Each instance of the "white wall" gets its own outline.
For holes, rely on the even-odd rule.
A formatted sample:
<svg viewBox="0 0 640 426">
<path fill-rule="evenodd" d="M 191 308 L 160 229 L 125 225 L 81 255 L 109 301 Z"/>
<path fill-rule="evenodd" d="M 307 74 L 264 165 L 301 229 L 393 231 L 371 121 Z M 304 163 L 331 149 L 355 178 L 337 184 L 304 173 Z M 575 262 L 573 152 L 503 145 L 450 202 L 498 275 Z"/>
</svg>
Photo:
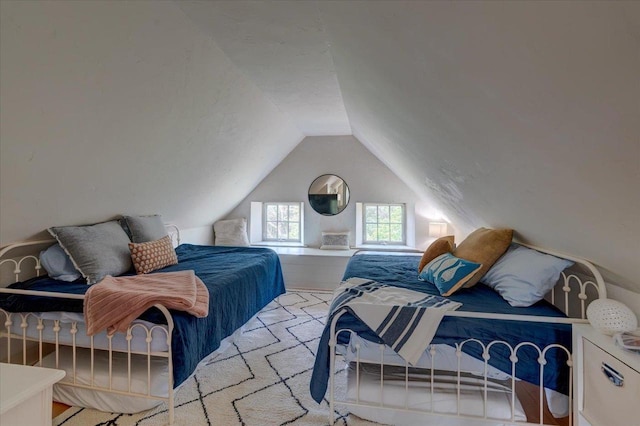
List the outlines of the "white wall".
<svg viewBox="0 0 640 426">
<path fill-rule="evenodd" d="M 630 308 L 636 315 L 640 324 L 640 294 L 636 292 L 633 292 L 618 286 L 612 285 L 607 282 L 607 296 L 608 298 L 620 301 Z"/>
<path fill-rule="evenodd" d="M 417 202 L 420 215 L 416 217 L 416 244 L 422 248 L 426 247 L 428 223 L 427 218 L 434 216 L 438 213 L 421 204 L 416 194 L 374 156 L 353 136 L 315 136 L 305 138 L 227 217 L 244 217 L 250 220 L 250 202 L 255 201 L 263 202 L 268 201 L 280 202 L 305 201 L 305 243 L 310 246 L 320 246 L 321 231 L 351 231 L 351 244 L 355 243 L 355 202 L 401 202 L 407 204 L 407 209 L 415 210 Z M 314 179 L 323 174 L 335 174 L 344 179 L 349 187 L 350 193 L 350 200 L 345 210 L 335 216 L 323 216 L 312 210 L 308 203 L 308 189 Z"/>
<path fill-rule="evenodd" d="M 640 2 L 519 1 L 505 2 L 397 2 L 341 2 L 317 2 L 327 31 L 343 97 L 354 135 L 421 197 L 431 197 L 465 234 L 479 226 L 508 226 L 516 230 L 518 237 L 534 244 L 583 257 L 617 274 L 605 273 L 609 280 L 637 293 L 640 289 L 640 190 L 640 81 Z"/>
<path fill-rule="evenodd" d="M 159 213 L 182 228 L 200 228 L 225 215 L 280 162 L 303 137 L 299 130 L 233 65 L 210 37 L 202 32 L 173 2 L 53 1 L 1 1 L 0 6 L 0 238 L 2 244 L 34 236 L 49 226 L 87 223 L 104 220 L 119 214 Z"/>
</svg>

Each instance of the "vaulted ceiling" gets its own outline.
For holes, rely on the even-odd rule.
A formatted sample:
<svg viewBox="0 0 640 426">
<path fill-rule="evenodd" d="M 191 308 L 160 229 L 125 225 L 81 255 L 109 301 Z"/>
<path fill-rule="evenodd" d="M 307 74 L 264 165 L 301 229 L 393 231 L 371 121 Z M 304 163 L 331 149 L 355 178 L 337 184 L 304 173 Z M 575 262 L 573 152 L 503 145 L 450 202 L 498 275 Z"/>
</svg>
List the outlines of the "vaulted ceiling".
<svg viewBox="0 0 640 426">
<path fill-rule="evenodd" d="M 29 2 L 2 0 L 1 74 L 1 242 L 27 237 L 47 226 L 103 219 L 106 213 L 163 211 L 182 225 L 203 225 L 229 212 L 306 136 L 352 134 L 421 197 L 434 203 L 462 234 L 478 226 L 511 227 L 526 241 L 594 260 L 616 283 L 640 293 L 640 131 L 640 2 L 348 1 L 315 1 Z"/>
<path fill-rule="evenodd" d="M 308 136 L 351 132 L 417 193 L 439 204 L 445 215 L 464 231 L 483 225 L 514 227 L 522 240 L 591 258 L 599 264 L 639 283 L 640 276 L 635 265 L 640 258 L 640 15 L 639 2 L 359 2 L 355 1 L 225 2 L 179 2 L 181 9 L 205 32 L 211 36 L 231 60 Z"/>
</svg>

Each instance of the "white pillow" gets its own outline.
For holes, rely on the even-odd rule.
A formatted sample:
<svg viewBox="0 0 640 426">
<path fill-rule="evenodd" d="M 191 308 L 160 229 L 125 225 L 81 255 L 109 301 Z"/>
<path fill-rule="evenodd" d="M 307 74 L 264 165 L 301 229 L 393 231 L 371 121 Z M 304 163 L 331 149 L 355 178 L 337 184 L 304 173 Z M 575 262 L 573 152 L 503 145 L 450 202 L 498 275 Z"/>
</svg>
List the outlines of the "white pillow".
<svg viewBox="0 0 640 426">
<path fill-rule="evenodd" d="M 528 307 L 543 299 L 547 292 L 551 290 L 559 279 L 562 271 L 573 265 L 572 261 L 566 260 L 512 243 L 505 253 L 489 270 L 480 281 L 498 292 L 513 307 Z"/>
<path fill-rule="evenodd" d="M 350 232 L 322 232 L 322 243 L 320 249 L 329 250 L 350 250 L 349 242 Z"/>
<path fill-rule="evenodd" d="M 214 223 L 214 231 L 215 239 L 214 244 L 217 246 L 249 246 L 249 242 L 247 233 L 246 220 L 245 218 L 239 218 L 235 219 L 221 220 Z"/>
</svg>

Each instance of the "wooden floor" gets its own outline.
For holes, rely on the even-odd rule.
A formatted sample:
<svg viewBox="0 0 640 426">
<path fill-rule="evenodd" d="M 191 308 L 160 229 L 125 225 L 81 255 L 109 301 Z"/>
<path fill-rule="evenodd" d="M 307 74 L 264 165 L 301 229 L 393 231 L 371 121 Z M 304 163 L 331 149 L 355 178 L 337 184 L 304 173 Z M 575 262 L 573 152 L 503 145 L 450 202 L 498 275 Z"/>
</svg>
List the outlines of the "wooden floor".
<svg viewBox="0 0 640 426">
<path fill-rule="evenodd" d="M 540 394 L 539 387 L 524 381 L 518 381 L 516 384 L 516 393 L 521 402 L 529 423 L 539 423 L 539 398 Z M 569 417 L 558 419 L 554 418 L 550 412 L 547 405 L 546 398 L 543 391 L 543 396 L 544 402 L 543 407 L 543 416 L 544 424 L 563 426 L 568 426 L 569 422 Z"/>
<path fill-rule="evenodd" d="M 71 407 L 68 405 L 53 401 L 52 414 L 52 418 L 54 418 L 61 414 L 69 408 Z"/>
</svg>

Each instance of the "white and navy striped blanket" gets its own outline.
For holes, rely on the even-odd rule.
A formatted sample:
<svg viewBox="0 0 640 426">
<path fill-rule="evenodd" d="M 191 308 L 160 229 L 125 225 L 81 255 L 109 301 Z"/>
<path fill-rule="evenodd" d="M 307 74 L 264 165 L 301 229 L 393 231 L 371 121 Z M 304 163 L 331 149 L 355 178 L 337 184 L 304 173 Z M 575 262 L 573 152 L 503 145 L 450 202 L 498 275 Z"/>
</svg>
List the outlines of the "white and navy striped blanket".
<svg viewBox="0 0 640 426">
<path fill-rule="evenodd" d="M 329 312 L 329 319 L 343 309 L 347 308 L 379 336 L 382 341 L 411 364 L 415 364 L 432 340 L 441 321 L 446 311 L 458 309 L 462 304 L 442 297 L 418 292 L 398 287 L 381 284 L 371 280 L 353 277 L 349 279 L 336 288 Z"/>
</svg>

